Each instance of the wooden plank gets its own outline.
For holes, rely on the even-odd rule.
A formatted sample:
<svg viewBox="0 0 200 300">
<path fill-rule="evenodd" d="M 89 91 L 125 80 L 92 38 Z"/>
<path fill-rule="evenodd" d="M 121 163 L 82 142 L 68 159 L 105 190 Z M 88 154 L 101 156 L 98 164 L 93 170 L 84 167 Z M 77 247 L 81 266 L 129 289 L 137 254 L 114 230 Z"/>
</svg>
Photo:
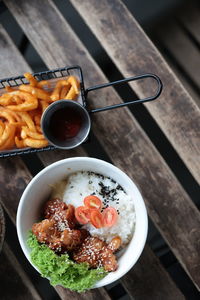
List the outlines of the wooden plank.
<svg viewBox="0 0 200 300">
<path fill-rule="evenodd" d="M 162 296 L 166 288 L 170 291 L 170 297 L 178 297 L 178 299 L 184 298 L 180 292 L 177 288 L 174 283 L 169 276 L 166 276 L 166 273 L 161 265 L 158 263 L 156 268 L 155 266 L 150 275 L 151 279 L 151 292 L 149 289 L 150 294 L 155 294 L 155 290 L 157 290 L 157 284 L 158 276 L 161 276 L 159 292 Z M 39 154 L 45 166 L 49 164 L 56 161 L 58 159 L 62 159 L 66 157 L 79 156 L 84 156 L 87 154 L 81 148 L 77 148 L 72 151 L 62 151 L 58 150 L 46 153 L 46 152 Z M 19 53 L 13 46 L 11 41 L 8 36 L 4 31 L 4 38 L 6 39 L 7 51 L 8 52 L 12 51 L 14 53 L 15 63 L 15 68 L 19 73 L 22 72 L 21 67 L 23 66 L 22 62 L 18 59 Z M 148 275 L 149 266 L 152 262 L 156 260 L 153 253 L 152 254 L 147 245 L 145 249 L 142 256 L 146 256 L 142 259 L 147 263 L 143 267 L 144 273 Z M 102 289 L 98 289 L 98 291 L 96 290 L 81 295 L 84 299 L 90 299 L 94 298 L 101 299 L 108 299 L 108 294 Z M 19 176 L 22 180 L 22 178 L 26 177 L 25 184 L 23 184 L 23 189 L 26 182 L 30 180 L 30 175 L 24 167 L 18 168 L 22 171 L 19 174 L 16 169 L 16 171 L 12 171 L 14 178 L 10 178 L 10 181 L 17 182 L 19 181 Z M 77 295 L 77 293 L 73 293 L 68 290 L 58 287 L 56 289 L 62 299 L 69 299 L 69 297 L 75 297 L 80 299 L 80 295 Z M 11 207 L 9 204 L 7 196 L 3 200 L 4 204 L 8 211 L 10 211 Z M 138 278 L 140 275 L 135 272 L 135 269 L 133 269 L 129 276 L 135 276 Z M 13 220 L 15 219 L 15 215 L 17 207 L 14 205 L 15 211 L 10 215 L 13 215 Z M 141 279 L 142 282 L 149 280 L 145 275 Z M 11 173 L 9 171 L 11 166 L 12 165 L 8 164 L 7 173 Z M 0 65 L 3 69 L 3 60 L 0 59 Z M 12 195 L 16 195 L 16 191 L 12 190 Z M 139 299 L 139 289 L 137 292 L 137 296 Z M 142 295 L 144 295 L 143 289 L 141 289 Z M 129 282 L 130 278 L 126 276 L 126 277 Z M 0 27 L 0 32 L 4 30 L 1 28 Z M 9 200 L 11 198 L 8 193 Z M 7 163 L 3 166 L 6 167 Z M 20 64 L 17 63 L 19 60 Z M 147 268 L 146 272 L 144 269 Z M 11 74 L 6 75 L 10 76 Z M 3 168 L 2 171 L 3 174 Z M 16 202 L 16 196 L 15 199 Z"/>
<path fill-rule="evenodd" d="M 125 5 L 119 0 L 103 0 L 99 2 L 94 0 L 88 0 L 84 1 L 78 0 L 71 0 L 72 3 L 96 36 L 111 58 L 125 77 L 145 72 L 149 72 L 157 74 L 161 77 L 164 85 L 164 89 L 161 98 L 157 101 L 145 104 L 147 108 L 176 150 L 196 180 L 200 183 L 200 149 L 199 145 L 200 121 L 200 110 L 161 56 L 155 47 L 147 37 Z M 143 83 L 130 84 L 139 96 L 143 97 L 153 93 L 154 87 L 151 80 Z M 171 30 L 168 34 L 172 34 Z M 186 111 L 188 116 L 186 118 Z"/>
<path fill-rule="evenodd" d="M 3 210 L 1 204 L 0 207 L 0 253 L 3 245 L 5 233 L 5 222 Z"/>
<path fill-rule="evenodd" d="M 84 293 L 79 294 L 81 293 L 72 292 L 68 289 L 64 289 L 60 287 L 56 287 L 56 289 L 61 298 L 61 299 L 66 300 L 72 299 L 73 298 L 75 300 L 111 300 L 110 296 L 108 294 L 104 288 L 101 288 L 88 291 Z"/>
<path fill-rule="evenodd" d="M 75 149 L 66 151 L 62 150 L 57 150 L 48 152 L 48 155 L 46 152 L 42 152 L 38 155 L 45 166 L 46 166 L 59 160 L 72 157 L 78 157 L 87 156 L 87 153 L 85 152 L 83 148 L 80 147 Z"/>
<path fill-rule="evenodd" d="M 14 299 L 18 300 L 29 299 L 39 300 L 42 299 L 34 287 L 21 267 L 15 256 L 5 241 L 2 252 L 0 255 L 0 283 L 1 281 L 0 288 L 0 296 L 2 300 L 7 300 Z"/>
<path fill-rule="evenodd" d="M 142 300 L 150 300 L 148 299 L 161 300 L 160 287 L 161 286 L 163 287 L 162 294 L 164 299 L 185 299 L 181 293 L 174 294 L 174 286 L 167 286 L 163 283 L 169 279 L 169 275 L 167 272 L 163 273 L 163 271 L 160 267 L 160 263 L 158 258 L 154 257 L 150 248 L 145 247 L 143 253 L 143 254 L 132 270 L 126 275 L 122 279 L 123 285 L 129 294 L 133 295 L 133 299 Z M 152 278 L 152 271 L 157 276 Z M 147 264 L 150 268 L 145 268 Z M 156 272 L 153 271 L 156 270 Z"/>
<path fill-rule="evenodd" d="M 31 71 L 30 67 L 29 66 L 18 51 L 16 47 L 8 36 L 6 32 L 2 26 L 0 24 L 0 47 L 1 51 L 0 53 L 0 57 L 2 61 L 1 63 L 3 68 L 2 67 L 1 74 L 1 79 L 6 77 L 22 75 L 25 72 Z M 16 67 L 16 59 L 17 61 L 17 65 L 21 66 L 17 68 Z"/>
<path fill-rule="evenodd" d="M 200 96 L 198 92 L 191 82 L 187 80 L 187 76 L 186 78 L 183 73 L 179 69 L 175 63 L 174 65 L 174 60 L 172 60 L 169 56 L 164 50 L 162 47 L 159 47 L 160 45 L 161 44 L 157 45 L 157 46 L 162 54 L 166 61 L 169 65 L 172 70 L 176 75 L 179 79 L 183 85 L 184 87 L 190 95 L 195 101 L 198 106 L 200 106 Z"/>
<path fill-rule="evenodd" d="M 93 115 L 93 127 L 95 134 L 100 140 L 106 151 L 112 159 L 113 163 L 125 171 L 138 185 L 141 189 L 148 208 L 149 213 L 154 222 L 189 275 L 197 286 L 200 285 L 200 275 L 199 270 L 200 260 L 199 256 L 200 246 L 198 242 L 200 225 L 200 214 L 162 158 L 131 114 L 128 109 L 124 109 Z M 67 64 L 80 64 L 87 72 L 85 78 L 87 83 L 91 85 L 97 83 L 105 82 L 106 78 L 80 41 L 71 29 L 55 6 L 50 0 L 44 1 L 42 6 L 36 1 L 26 2 L 19 0 L 14 2 L 9 0 L 5 2 L 49 68 L 60 66 Z M 116 92 L 112 89 L 100 90 L 97 97 L 91 97 L 90 100 L 91 105 L 96 106 L 97 99 L 100 106 L 110 105 L 121 101 Z M 46 37 L 41 42 L 41 36 Z M 182 221 L 187 219 L 187 223 Z"/>
<path fill-rule="evenodd" d="M 189 38 L 182 28 L 174 21 L 168 23 L 166 27 L 163 27 L 156 30 L 156 37 L 161 41 L 164 46 L 173 56 L 176 60 L 181 66 L 182 68 L 199 88 L 200 86 L 200 67 L 199 50 L 196 46 Z"/>
<path fill-rule="evenodd" d="M 15 223 L 17 209 L 19 200 L 26 186 L 32 178 L 32 177 L 22 161 L 19 157 L 12 157 L 14 158 L 2 159 L 0 163 L 0 191 L 1 189 L 0 201 L 4 207 L 11 219 Z M 23 58 L 20 54 L 18 50 L 13 43 L 1 25 L 0 27 L 0 66 L 2 71 L 1 76 L 7 77 L 22 74 L 26 71 L 31 71 L 31 69 Z M 110 298 L 103 289 L 96 289 L 95 291 L 91 291 L 79 296 L 80 300 L 88 296 L 88 299 L 110 299 Z M 77 293 L 70 292 L 66 293 L 66 289 L 60 287 L 55 288 L 62 299 L 69 299 L 68 297 L 69 295 L 77 299 Z M 55 151 L 55 160 L 61 159 L 67 157 L 66 151 Z M 72 156 L 77 156 L 78 152 L 76 149 L 74 152 L 70 152 Z M 46 157 L 53 157 L 52 152 L 45 153 Z M 84 155 L 83 151 L 79 150 L 79 156 Z M 103 296 L 107 295 L 107 298 L 103 297 Z"/>
</svg>

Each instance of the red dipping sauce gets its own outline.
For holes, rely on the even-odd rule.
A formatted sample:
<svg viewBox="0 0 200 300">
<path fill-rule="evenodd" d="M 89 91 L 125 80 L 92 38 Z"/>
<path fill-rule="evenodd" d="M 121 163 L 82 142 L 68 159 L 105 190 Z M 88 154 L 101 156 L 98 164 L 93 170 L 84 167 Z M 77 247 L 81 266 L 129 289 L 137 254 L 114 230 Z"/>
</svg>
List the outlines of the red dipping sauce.
<svg viewBox="0 0 200 300">
<path fill-rule="evenodd" d="M 74 138 L 79 132 L 82 124 L 82 119 L 81 121 L 80 115 L 76 110 L 69 107 L 67 108 L 63 108 L 53 113 L 53 114 L 50 121 L 50 129 L 51 133 L 56 139 L 60 141 L 64 141 L 68 139 Z"/>
</svg>

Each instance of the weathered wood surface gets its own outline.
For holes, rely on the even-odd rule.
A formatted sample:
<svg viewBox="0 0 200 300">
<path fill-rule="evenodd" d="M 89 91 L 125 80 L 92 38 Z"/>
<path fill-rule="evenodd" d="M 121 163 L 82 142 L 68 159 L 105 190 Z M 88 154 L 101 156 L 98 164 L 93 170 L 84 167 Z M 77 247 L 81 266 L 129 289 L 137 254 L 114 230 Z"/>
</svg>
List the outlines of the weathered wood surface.
<svg viewBox="0 0 200 300">
<path fill-rule="evenodd" d="M 5 230 L 5 222 L 3 210 L 1 204 L 0 207 L 0 253 L 1 251 L 4 240 Z"/>
<path fill-rule="evenodd" d="M 5 241 L 2 252 L 0 254 L 0 298 L 3 300 L 9 300 L 13 299 L 20 300 L 28 299 L 32 300 L 40 300 L 41 298 L 23 270 L 20 265 L 15 256 Z"/>
<path fill-rule="evenodd" d="M 180 68 L 180 65 L 174 64 L 174 62 L 173 53 L 165 52 L 166 46 L 162 45 L 162 43 L 160 40 L 159 43 L 157 45 L 163 56 L 170 67 L 179 79 L 184 86 L 184 87 L 195 101 L 199 107 L 200 105 L 200 96 L 198 92 L 198 89 L 194 88 L 193 82 L 190 81 L 192 80 L 188 80 L 188 76 L 186 75 L 185 77 L 185 73 L 183 74 Z M 151 38 L 153 39 L 156 38 L 155 35 Z M 187 61 L 185 61 L 185 64 L 187 64 Z M 182 66 L 181 67 L 182 69 Z"/>
<path fill-rule="evenodd" d="M 12 157 L 14 158 L 2 159 L 0 162 L 0 191 L 1 189 L 0 201 L 4 207 L 11 219 L 15 223 L 16 214 L 19 201 L 22 194 L 26 186 L 32 177 L 22 161 L 19 157 Z M 7 77 L 11 76 L 20 75 L 27 71 L 31 71 L 31 69 L 23 58 L 20 54 L 18 50 L 13 43 L 1 25 L 0 28 L 0 49 L 3 51 L 0 51 L 0 66 L 2 71 L 1 73 L 2 77 Z M 86 299 L 88 294 L 88 299 L 109 299 L 108 294 L 106 298 L 102 296 L 107 294 L 104 290 L 99 289 L 97 290 L 88 292 L 83 295 L 85 296 L 79 296 L 79 299 Z M 72 297 L 77 299 L 77 293 L 69 292 L 66 294 L 66 290 L 61 287 L 55 288 L 62 299 L 69 299 L 69 294 Z M 62 151 L 56 151 L 55 156 L 55 160 L 67 157 L 66 152 Z M 51 157 L 53 152 L 49 152 L 52 154 L 46 154 L 46 157 Z M 74 156 L 77 156 L 78 152 L 74 151 Z M 79 155 L 83 155 L 83 153 L 80 149 Z"/>
<path fill-rule="evenodd" d="M 166 271 L 164 275 L 163 272 L 160 268 L 160 264 L 159 260 L 152 255 L 152 249 L 145 247 L 144 251 L 146 255 L 142 255 L 141 257 L 134 267 L 135 273 L 133 269 L 126 275 L 122 278 L 122 282 L 129 295 L 133 295 L 132 299 L 143 300 L 150 300 L 148 299 L 161 300 L 161 295 L 159 291 L 160 289 L 160 284 L 162 285 L 163 280 L 168 281 L 169 275 Z M 162 299 L 174 299 L 178 300 L 181 299 L 185 299 L 182 294 L 178 293 L 175 295 L 173 291 L 174 286 L 167 285 L 169 286 L 163 286 L 164 288 L 162 291 Z M 157 277 L 152 278 L 151 276 L 152 270 L 154 274 L 154 268 L 156 271 Z M 153 281 L 154 289 L 152 289 L 152 279 Z M 148 270 L 146 267 L 147 263 L 149 266 Z M 155 281 L 156 283 L 157 286 L 155 286 Z M 159 272 L 160 269 L 160 274 Z"/>
<path fill-rule="evenodd" d="M 200 86 L 200 67 L 199 50 L 197 47 L 189 38 L 185 33 L 183 29 L 179 26 L 176 21 L 169 22 L 167 27 L 161 29 L 156 30 L 157 39 L 161 41 L 164 46 L 173 56 L 177 62 L 181 65 L 183 70 L 184 70 L 197 86 Z"/>
<path fill-rule="evenodd" d="M 89 292 L 81 293 L 72 292 L 68 289 L 65 289 L 61 287 L 56 287 L 56 289 L 62 300 L 68 300 L 73 298 L 75 300 L 96 300 L 100 299 L 105 300 L 111 300 L 110 296 L 108 294 L 105 289 L 101 288 L 88 291 Z"/>
<path fill-rule="evenodd" d="M 9 182 L 15 183 L 21 181 L 21 185 L 12 184 L 5 193 L 5 197 L 1 198 L 5 208 L 12 218 L 14 223 L 19 199 L 27 183 L 30 181 L 31 177 L 28 171 L 19 158 L 11 159 L 1 160 L 1 164 L 0 175 L 3 175 L 6 169 L 7 174 L 11 174 L 9 178 Z M 177 288 L 169 276 L 167 276 L 161 264 L 157 263 L 157 267 L 154 267 L 150 275 L 151 279 L 151 290 L 148 289 L 151 295 L 158 293 L 157 288 L 158 288 L 157 283 L 158 277 L 160 277 L 159 290 L 160 295 L 164 294 L 166 287 L 170 292 L 170 297 L 179 297 L 179 299 L 183 298 L 181 292 Z M 23 73 L 26 69 L 30 70 L 27 64 L 21 60 L 19 53 L 3 29 L 4 28 L 0 28 L 0 34 L 4 31 L 4 38 L 7 52 L 13 53 L 13 60 L 10 56 L 10 64 L 15 63 L 7 74 L 4 76 L 11 76 L 13 67 L 18 74 Z M 40 157 L 45 166 L 56 161 L 56 160 L 74 156 L 85 156 L 86 154 L 82 148 L 78 148 L 71 151 L 62 151 L 58 150 L 54 151 L 41 153 Z M 68 299 L 72 297 L 76 299 L 109 299 L 108 294 L 102 289 L 95 290 L 81 295 L 69 291 L 60 287 L 56 287 L 56 289 L 62 299 Z M 148 274 L 149 267 L 156 259 L 153 253 L 152 254 L 147 245 L 142 255 L 146 257 L 142 259 L 147 263 L 143 266 L 144 274 Z M 135 274 L 134 268 L 129 275 L 131 276 L 140 277 L 141 273 Z M 140 279 L 142 283 L 150 280 L 144 275 Z M 4 68 L 4 61 L 0 58 L 0 67 Z M 127 283 L 132 280 L 126 275 Z M 140 297 L 138 289 L 136 299 Z M 3 177 L 5 183 L 7 177 Z M 141 292 L 144 296 L 143 288 Z M 8 191 L 12 191 L 11 195 Z M 129 296 L 134 296 L 134 293 Z M 3 181 L 1 186 L 3 187 Z M 20 186 L 20 192 L 18 189 Z"/>
<path fill-rule="evenodd" d="M 200 214 L 153 145 L 127 109 L 118 110 L 97 114 L 93 118 L 93 127 L 95 135 L 99 138 L 104 148 L 112 159 L 113 163 L 125 171 L 138 185 L 141 189 L 148 208 L 149 214 L 176 256 L 196 285 L 200 287 L 200 259 L 199 255 L 200 247 L 199 243 L 200 229 Z M 5 2 L 48 67 L 52 68 L 60 66 L 78 64 L 82 66 L 83 68 L 87 85 L 91 85 L 107 81 L 99 68 L 75 34 L 55 6 L 52 1 L 48 0 L 44 1 L 42 7 L 38 1 L 25 2 L 21 0 L 13 1 L 8 0 Z M 98 94 L 98 104 L 102 106 L 109 105 L 120 102 L 120 99 L 113 89 L 103 89 Z M 97 106 L 96 103 L 97 96 L 90 98 L 91 106 Z M 194 107 L 194 115 L 190 115 L 195 119 L 196 111 L 196 107 Z M 166 68 L 165 63 L 161 63 L 161 69 Z M 183 97 L 186 93 L 181 89 Z M 142 44 L 140 40 L 138 47 Z M 182 126 L 180 122 L 177 126 Z M 187 223 L 182 221 L 187 219 Z M 115 10 L 118 11 L 118 5 Z"/>
<path fill-rule="evenodd" d="M 200 110 L 196 104 L 170 69 L 157 50 L 140 27 L 124 4 L 119 0 L 104 0 L 100 1 L 90 0 L 83 1 L 79 0 L 71 0 L 72 3 L 96 36 L 106 51 L 125 77 L 145 72 L 149 72 L 157 74 L 161 77 L 164 85 L 164 89 L 161 98 L 157 101 L 145 104 L 147 108 L 159 125 L 197 181 L 200 183 L 200 149 L 199 144 L 200 122 Z M 139 96 L 142 97 L 152 94 L 154 89 L 151 81 L 145 81 L 144 84 L 135 83 L 131 85 Z M 174 29 L 168 30 L 169 34 L 173 34 Z M 183 47 L 181 51 L 185 51 Z"/>
</svg>

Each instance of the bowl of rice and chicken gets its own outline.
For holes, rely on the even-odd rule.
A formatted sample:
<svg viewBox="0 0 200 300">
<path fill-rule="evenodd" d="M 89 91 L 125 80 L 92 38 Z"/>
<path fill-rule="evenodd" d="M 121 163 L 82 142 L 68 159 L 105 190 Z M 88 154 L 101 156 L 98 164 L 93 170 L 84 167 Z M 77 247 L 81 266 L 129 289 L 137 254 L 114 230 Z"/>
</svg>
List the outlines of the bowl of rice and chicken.
<svg viewBox="0 0 200 300">
<path fill-rule="evenodd" d="M 77 157 L 62 160 L 52 164 L 44 169 L 33 178 L 24 191 L 19 204 L 17 215 L 17 231 L 20 244 L 25 255 L 34 268 L 44 277 L 48 278 L 52 285 L 60 285 L 75 291 L 82 292 L 88 289 L 102 287 L 119 279 L 133 267 L 141 254 L 146 241 L 148 224 L 146 210 L 143 199 L 136 185 L 124 172 L 111 164 L 98 159 L 85 157 Z"/>
</svg>

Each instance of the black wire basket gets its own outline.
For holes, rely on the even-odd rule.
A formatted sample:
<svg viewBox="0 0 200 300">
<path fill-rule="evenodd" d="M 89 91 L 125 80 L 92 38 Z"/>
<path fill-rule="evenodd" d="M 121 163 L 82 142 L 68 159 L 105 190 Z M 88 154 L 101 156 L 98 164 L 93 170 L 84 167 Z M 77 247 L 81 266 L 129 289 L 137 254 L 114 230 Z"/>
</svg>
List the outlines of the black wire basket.
<svg viewBox="0 0 200 300">
<path fill-rule="evenodd" d="M 80 89 L 79 102 L 86 108 L 85 92 L 83 80 L 83 76 L 81 68 L 78 66 L 73 66 L 71 67 L 65 67 L 36 73 L 32 74 L 38 81 L 44 80 L 48 80 L 55 81 L 56 84 L 56 79 L 67 77 L 71 75 L 75 75 L 79 79 L 80 83 Z M 41 148 L 29 148 L 29 147 L 21 149 L 17 149 L 17 148 L 10 150 L 6 150 L 0 151 L 0 158 L 4 157 L 8 157 L 33 153 L 51 150 L 55 149 L 55 146 L 51 145 Z M 18 86 L 22 84 L 26 84 L 28 83 L 27 79 L 23 76 L 16 76 L 18 77 L 13 77 L 2 79 L 0 81 L 0 91 L 4 89 L 5 89 L 6 86 L 14 87 Z"/>
<path fill-rule="evenodd" d="M 87 96 L 90 91 L 92 91 L 107 87 L 125 83 L 131 81 L 135 81 L 147 78 L 153 78 L 157 83 L 158 87 L 155 95 L 148 97 L 118 104 L 108 106 L 94 109 L 88 111 L 90 114 L 118 108 L 134 104 L 141 103 L 154 100 L 159 97 L 162 90 L 162 83 L 160 79 L 157 75 L 151 74 L 145 74 L 131 77 L 120 80 L 113 82 L 106 83 L 98 85 L 85 89 L 84 84 L 82 69 L 78 66 L 73 66 L 69 67 L 65 67 L 36 73 L 32 74 L 38 81 L 44 80 L 48 80 L 52 82 L 52 89 L 59 78 L 63 78 L 72 75 L 76 76 L 80 82 L 80 93 L 78 97 L 77 101 L 88 110 L 87 107 Z M 0 158 L 5 157 L 9 157 L 45 151 L 52 150 L 57 147 L 51 145 L 41 148 L 29 148 L 29 147 L 21 149 L 4 150 L 0 151 Z M 0 93 L 2 94 L 6 86 L 14 87 L 18 86 L 22 84 L 27 84 L 28 80 L 23 76 L 19 76 L 15 77 L 12 77 L 0 80 Z"/>
</svg>

